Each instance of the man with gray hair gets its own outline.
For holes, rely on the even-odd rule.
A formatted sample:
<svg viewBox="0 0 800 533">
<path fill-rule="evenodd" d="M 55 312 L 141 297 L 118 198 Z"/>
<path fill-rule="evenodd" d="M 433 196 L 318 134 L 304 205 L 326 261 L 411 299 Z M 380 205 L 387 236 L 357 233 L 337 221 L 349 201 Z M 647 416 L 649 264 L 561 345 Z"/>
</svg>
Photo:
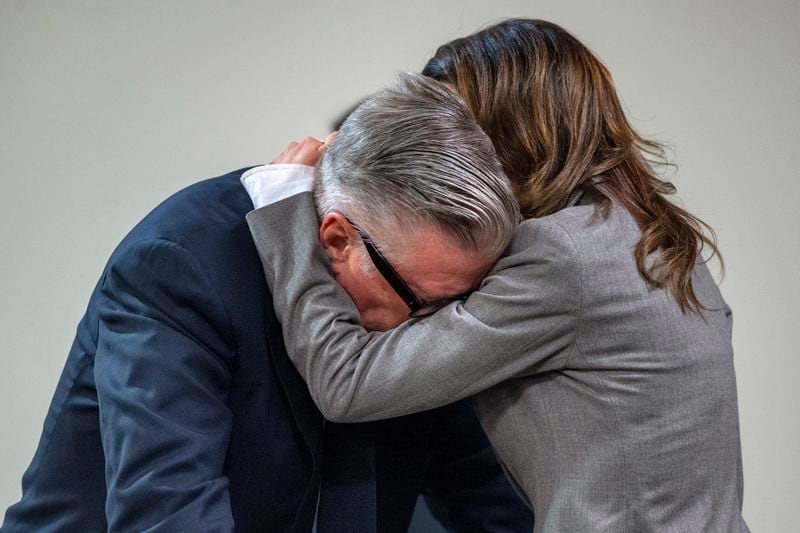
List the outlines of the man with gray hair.
<svg viewBox="0 0 800 533">
<path fill-rule="evenodd" d="M 264 183 L 278 184 L 279 194 L 289 194 L 299 182 L 281 182 L 281 172 L 303 170 L 310 187 L 314 169 L 279 164 L 241 170 L 195 184 L 167 199 L 134 228 L 113 253 L 91 297 L 46 418 L 40 444 L 24 477 L 22 500 L 7 511 L 2 531 L 193 531 L 400 532 L 408 529 L 418 495 L 424 495 L 435 516 L 450 529 L 489 531 L 530 531 L 533 519 L 508 484 L 470 407 L 466 402 L 376 424 L 326 424 L 287 356 L 257 253 L 244 216 L 263 201 Z M 321 166 L 318 196 L 323 224 L 319 234 L 341 283 L 353 297 L 371 328 L 387 328 L 412 314 L 422 314 L 473 288 L 510 237 L 516 215 L 514 200 L 489 144 L 457 97 L 431 82 L 405 76 L 392 88 L 378 93 L 356 112 L 331 147 Z M 293 145 L 277 162 L 319 151 L 318 141 Z"/>
<path fill-rule="evenodd" d="M 475 288 L 509 243 L 519 217 L 517 203 L 488 138 L 478 126 L 458 96 L 426 77 L 404 74 L 392 86 L 366 99 L 347 119 L 321 160 L 314 195 L 321 224 L 319 235 L 338 280 L 354 300 L 368 329 L 390 329 L 409 317 L 426 315 Z M 288 162 L 313 163 L 319 158 L 325 143 L 308 138 L 301 143 L 293 143 L 273 162 L 277 165 L 251 170 L 242 178 L 257 207 L 312 187 L 314 169 L 280 164 Z M 281 180 L 294 185 L 281 194 Z M 305 173 L 305 180 L 293 176 Z"/>
</svg>

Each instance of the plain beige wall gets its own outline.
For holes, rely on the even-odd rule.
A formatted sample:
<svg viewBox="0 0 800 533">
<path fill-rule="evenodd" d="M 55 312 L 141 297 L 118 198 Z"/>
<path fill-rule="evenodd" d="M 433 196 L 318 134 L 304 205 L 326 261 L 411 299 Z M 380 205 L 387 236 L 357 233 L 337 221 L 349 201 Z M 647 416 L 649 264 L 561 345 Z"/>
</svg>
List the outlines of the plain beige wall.
<svg viewBox="0 0 800 533">
<path fill-rule="evenodd" d="M 107 256 L 132 225 L 167 195 L 194 181 L 271 159 L 287 141 L 310 134 L 323 136 L 334 117 L 365 94 L 388 82 L 398 69 L 418 70 L 439 44 L 509 16 L 531 16 L 556 20 L 588 43 L 610 67 L 632 120 L 642 131 L 672 145 L 679 168 L 675 178 L 683 204 L 715 227 L 729 268 L 721 289 L 733 308 L 745 476 L 745 515 L 754 532 L 796 531 L 800 478 L 800 419 L 796 389 L 800 378 L 797 305 L 800 301 L 800 188 L 797 167 L 800 115 L 800 3 L 793 1 L 504 2 L 406 1 L 297 2 L 121 1 L 72 2 L 3 0 L 0 4 L 0 319 L 0 510 L 18 498 L 20 476 L 32 457 L 45 414 L 78 321 Z"/>
</svg>

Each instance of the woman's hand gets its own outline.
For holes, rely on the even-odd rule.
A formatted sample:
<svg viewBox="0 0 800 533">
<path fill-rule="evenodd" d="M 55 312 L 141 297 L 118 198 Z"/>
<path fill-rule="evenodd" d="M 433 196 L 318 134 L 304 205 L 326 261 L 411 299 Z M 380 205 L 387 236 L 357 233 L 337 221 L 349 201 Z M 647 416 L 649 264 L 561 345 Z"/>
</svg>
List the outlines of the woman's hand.
<svg viewBox="0 0 800 533">
<path fill-rule="evenodd" d="M 284 151 L 271 162 L 271 164 L 297 164 L 311 166 L 315 166 L 323 154 L 328 145 L 335 137 L 337 132 L 331 132 L 323 142 L 313 137 L 307 137 L 300 141 L 295 141 L 288 144 Z"/>
</svg>

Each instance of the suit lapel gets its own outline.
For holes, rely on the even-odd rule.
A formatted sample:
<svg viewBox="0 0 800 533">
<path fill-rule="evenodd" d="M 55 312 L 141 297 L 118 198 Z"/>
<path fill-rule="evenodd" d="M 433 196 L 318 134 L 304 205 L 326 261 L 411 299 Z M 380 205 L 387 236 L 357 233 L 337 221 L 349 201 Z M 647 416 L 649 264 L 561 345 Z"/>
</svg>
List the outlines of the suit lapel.
<svg viewBox="0 0 800 533">
<path fill-rule="evenodd" d="M 375 424 L 334 424 L 325 422 L 310 395 L 304 382 L 286 354 L 281 332 L 274 317 L 269 315 L 266 334 L 272 362 L 287 398 L 295 421 L 309 449 L 312 460 L 312 476 L 293 526 L 293 531 L 305 533 L 311 531 L 317 511 L 318 498 L 322 497 L 318 517 L 319 531 L 326 533 L 348 533 L 353 531 L 372 533 L 377 532 L 376 467 Z"/>
<path fill-rule="evenodd" d="M 292 531 L 306 533 L 311 531 L 315 517 L 322 470 L 323 450 L 323 417 L 314 404 L 302 379 L 288 358 L 283 342 L 281 330 L 278 326 L 271 308 L 268 318 L 266 335 L 272 362 L 289 404 L 294 419 L 308 447 L 312 462 L 312 474 L 294 523 Z"/>
<path fill-rule="evenodd" d="M 377 532 L 376 471 L 375 429 L 373 424 L 338 424 L 325 422 L 325 456 L 320 497 L 318 520 L 319 531 L 326 533 L 373 533 Z"/>
</svg>

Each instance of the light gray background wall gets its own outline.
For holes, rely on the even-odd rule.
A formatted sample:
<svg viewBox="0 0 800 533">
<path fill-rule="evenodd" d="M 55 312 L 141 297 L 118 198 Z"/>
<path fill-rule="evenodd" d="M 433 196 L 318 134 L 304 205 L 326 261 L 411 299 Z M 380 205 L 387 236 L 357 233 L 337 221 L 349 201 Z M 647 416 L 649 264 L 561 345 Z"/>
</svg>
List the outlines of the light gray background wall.
<svg viewBox="0 0 800 533">
<path fill-rule="evenodd" d="M 131 226 L 163 198 L 194 181 L 246 165 L 268 161 L 289 141 L 309 134 L 324 136 L 333 117 L 364 95 L 388 82 L 398 69 L 418 70 L 439 44 L 508 16 L 534 16 L 557 21 L 586 41 L 610 66 L 630 115 L 642 131 L 672 145 L 680 168 L 675 178 L 683 204 L 716 227 L 729 270 L 721 287 L 735 314 L 734 340 L 738 375 L 745 474 L 745 515 L 754 531 L 796 531 L 800 478 L 800 420 L 796 388 L 800 375 L 797 306 L 800 301 L 800 186 L 796 160 L 800 117 L 800 2 L 792 1 L 633 2 L 517 1 L 471 2 L 443 1 L 213 2 L 209 1 L 73 2 L 1 0 L 0 9 L 0 317 L 0 509 L 18 498 L 20 478 L 34 451 L 48 404 L 85 302 L 109 253 Z"/>
</svg>

